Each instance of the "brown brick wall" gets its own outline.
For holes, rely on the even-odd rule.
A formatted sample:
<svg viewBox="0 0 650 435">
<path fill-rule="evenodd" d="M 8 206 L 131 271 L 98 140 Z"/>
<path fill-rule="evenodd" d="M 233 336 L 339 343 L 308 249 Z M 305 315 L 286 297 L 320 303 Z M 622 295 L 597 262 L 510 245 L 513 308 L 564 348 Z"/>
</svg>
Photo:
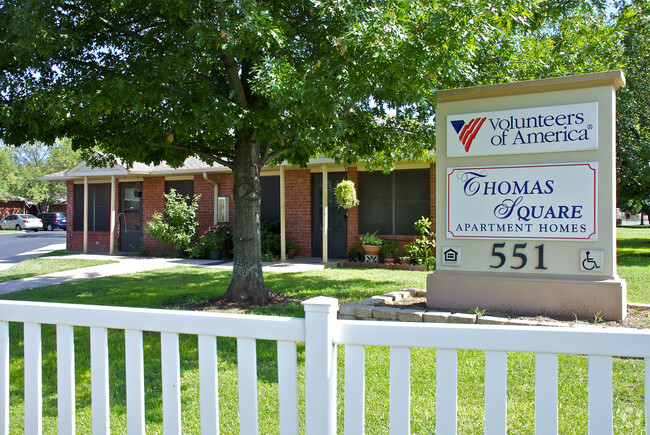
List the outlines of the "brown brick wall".
<svg viewBox="0 0 650 435">
<path fill-rule="evenodd" d="M 311 256 L 312 245 L 311 240 L 311 211 L 312 207 L 311 200 L 311 171 L 308 169 L 285 170 L 285 201 L 286 223 L 286 240 L 296 242 L 299 247 L 297 255 L 307 257 Z"/>
</svg>

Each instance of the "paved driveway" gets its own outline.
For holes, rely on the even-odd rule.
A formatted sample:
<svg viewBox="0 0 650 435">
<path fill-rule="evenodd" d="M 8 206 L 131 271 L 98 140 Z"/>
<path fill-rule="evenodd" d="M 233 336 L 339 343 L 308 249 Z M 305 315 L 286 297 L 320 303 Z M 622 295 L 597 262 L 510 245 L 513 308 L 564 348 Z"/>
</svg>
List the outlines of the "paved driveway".
<svg viewBox="0 0 650 435">
<path fill-rule="evenodd" d="M 66 248 L 66 231 L 57 230 L 49 232 L 42 231 L 36 232 L 27 232 L 13 233 L 5 231 L 0 231 L 0 270 L 10 267 L 14 264 L 27 259 L 39 256 L 52 251 Z"/>
</svg>

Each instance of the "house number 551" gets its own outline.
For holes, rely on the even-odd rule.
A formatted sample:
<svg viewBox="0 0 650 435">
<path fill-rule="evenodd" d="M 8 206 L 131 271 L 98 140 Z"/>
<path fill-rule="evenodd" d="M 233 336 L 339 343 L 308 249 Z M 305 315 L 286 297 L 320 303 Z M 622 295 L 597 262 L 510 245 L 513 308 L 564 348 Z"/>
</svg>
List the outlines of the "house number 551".
<svg viewBox="0 0 650 435">
<path fill-rule="evenodd" d="M 527 247 L 527 243 L 515 243 L 511 256 L 515 258 L 518 263 L 509 267 L 513 269 L 523 269 L 528 263 L 528 257 L 524 251 Z M 498 269 L 504 266 L 507 260 L 507 257 L 505 253 L 500 251 L 506 247 L 506 243 L 493 243 L 492 256 L 498 258 L 498 263 L 489 266 L 492 268 Z M 548 269 L 544 264 L 544 245 L 541 244 L 534 247 L 537 252 L 537 264 L 535 269 L 544 270 Z"/>
</svg>

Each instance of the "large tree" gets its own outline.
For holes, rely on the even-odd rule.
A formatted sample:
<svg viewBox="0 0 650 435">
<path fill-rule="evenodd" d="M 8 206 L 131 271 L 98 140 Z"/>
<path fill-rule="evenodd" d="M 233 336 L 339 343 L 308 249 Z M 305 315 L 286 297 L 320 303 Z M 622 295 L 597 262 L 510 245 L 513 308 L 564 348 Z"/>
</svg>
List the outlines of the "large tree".
<svg viewBox="0 0 650 435">
<path fill-rule="evenodd" d="M 15 146 L 34 139 L 49 143 L 58 137 L 70 137 L 75 148 L 100 148 L 110 160 L 114 155 L 130 162 L 181 164 L 187 156 L 196 155 L 205 161 L 220 163 L 234 170 L 235 252 L 232 280 L 226 297 L 262 301 L 268 293 L 262 278 L 259 229 L 260 193 L 260 167 L 284 160 L 300 166 L 321 153 L 347 165 L 364 159 L 372 167 L 390 169 L 396 160 L 432 158 L 434 146 L 433 127 L 435 89 L 515 78 L 521 64 L 511 54 L 520 49 L 524 33 L 549 28 L 548 20 L 560 19 L 567 10 L 578 10 L 589 1 L 520 0 L 487 2 L 442 0 L 127 0 L 5 0 L 0 9 L 0 96 L 0 137 Z"/>
<path fill-rule="evenodd" d="M 619 15 L 619 25 L 624 32 L 622 42 L 623 51 L 622 56 L 627 82 L 626 87 L 618 90 L 617 107 L 617 189 L 619 206 L 629 211 L 650 214 L 650 12 L 650 4 L 644 1 L 637 1 L 630 4 L 624 4 Z"/>
</svg>

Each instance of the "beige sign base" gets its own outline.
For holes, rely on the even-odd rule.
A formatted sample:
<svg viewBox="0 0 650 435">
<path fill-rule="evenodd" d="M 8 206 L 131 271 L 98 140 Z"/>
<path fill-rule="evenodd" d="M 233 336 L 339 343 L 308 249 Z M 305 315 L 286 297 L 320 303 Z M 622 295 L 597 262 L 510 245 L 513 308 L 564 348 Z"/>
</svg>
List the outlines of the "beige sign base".
<svg viewBox="0 0 650 435">
<path fill-rule="evenodd" d="M 498 274 L 439 270 L 427 277 L 427 307 L 449 310 L 470 310 L 477 308 L 528 316 L 547 315 L 571 318 L 576 317 L 593 319 L 599 312 L 604 320 L 623 320 L 627 314 L 626 282 L 618 277 L 603 278 L 591 276 L 549 276 L 538 274 Z"/>
</svg>

